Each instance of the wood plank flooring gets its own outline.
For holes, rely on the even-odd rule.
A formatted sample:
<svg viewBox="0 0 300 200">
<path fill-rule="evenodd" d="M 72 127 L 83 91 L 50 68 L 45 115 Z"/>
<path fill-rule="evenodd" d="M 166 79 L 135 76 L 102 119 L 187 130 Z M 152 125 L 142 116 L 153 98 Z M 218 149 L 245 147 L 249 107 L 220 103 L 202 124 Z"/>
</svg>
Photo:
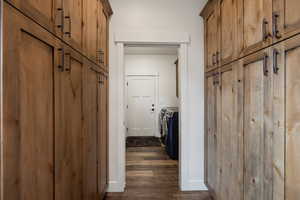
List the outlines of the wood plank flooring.
<svg viewBox="0 0 300 200">
<path fill-rule="evenodd" d="M 163 147 L 131 147 L 127 149 L 127 153 L 126 157 L 127 161 L 126 168 L 126 191 L 123 193 L 111 193 L 107 194 L 106 200 L 212 200 L 207 192 L 180 192 L 178 188 L 178 161 L 171 160 L 166 154 Z"/>
</svg>

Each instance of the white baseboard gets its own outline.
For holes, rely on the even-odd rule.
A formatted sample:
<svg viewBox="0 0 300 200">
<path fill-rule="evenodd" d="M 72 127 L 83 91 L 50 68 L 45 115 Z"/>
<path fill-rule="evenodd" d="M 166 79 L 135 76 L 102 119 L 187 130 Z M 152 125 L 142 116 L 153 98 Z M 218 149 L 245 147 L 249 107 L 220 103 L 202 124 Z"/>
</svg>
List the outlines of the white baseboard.
<svg viewBox="0 0 300 200">
<path fill-rule="evenodd" d="M 207 191 L 208 189 L 203 180 L 191 180 L 187 182 L 181 186 L 181 190 L 184 191 Z"/>
<path fill-rule="evenodd" d="M 108 187 L 108 191 L 106 192 L 124 192 L 125 190 L 125 184 L 117 182 L 118 181 L 110 181 Z"/>
</svg>

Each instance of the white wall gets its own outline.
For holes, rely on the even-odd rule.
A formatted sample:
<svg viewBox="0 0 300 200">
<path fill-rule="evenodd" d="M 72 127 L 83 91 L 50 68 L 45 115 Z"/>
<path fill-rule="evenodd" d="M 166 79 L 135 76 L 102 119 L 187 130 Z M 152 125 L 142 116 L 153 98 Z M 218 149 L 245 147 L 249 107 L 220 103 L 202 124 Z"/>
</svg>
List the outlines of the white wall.
<svg viewBox="0 0 300 200">
<path fill-rule="evenodd" d="M 186 134 L 189 139 L 189 167 L 188 171 L 189 177 L 188 183 L 183 189 L 190 190 L 201 189 L 204 179 L 204 59 L 203 22 L 199 15 L 202 8 L 205 4 L 207 0 L 118 0 L 110 0 L 114 13 L 111 20 L 110 31 L 110 122 L 109 126 L 110 130 L 110 184 L 109 191 L 119 191 L 118 187 L 121 187 L 120 183 L 118 154 L 116 140 L 118 129 L 117 131 L 116 119 L 119 113 L 116 108 L 118 104 L 116 97 L 118 92 L 117 53 L 117 47 L 114 41 L 114 34 L 118 32 L 126 32 L 130 31 L 143 32 L 187 32 L 190 36 L 191 42 L 188 47 L 189 55 L 188 65 L 189 81 L 189 94 L 191 94 L 189 98 L 190 114 L 190 132 Z"/>
</svg>

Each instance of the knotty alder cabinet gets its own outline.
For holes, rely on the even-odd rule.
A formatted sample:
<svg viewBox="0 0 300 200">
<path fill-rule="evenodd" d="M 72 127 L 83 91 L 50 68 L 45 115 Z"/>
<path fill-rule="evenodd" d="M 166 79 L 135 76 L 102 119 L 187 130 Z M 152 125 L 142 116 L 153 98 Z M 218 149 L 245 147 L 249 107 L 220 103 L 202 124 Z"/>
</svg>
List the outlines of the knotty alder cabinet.
<svg viewBox="0 0 300 200">
<path fill-rule="evenodd" d="M 298 175 L 300 168 L 300 155 L 298 149 L 300 142 L 298 125 L 300 121 L 300 109 L 298 104 L 300 85 L 299 80 L 300 72 L 299 68 L 300 58 L 300 34 L 296 36 L 227 65 L 206 74 L 206 182 L 217 200 L 229 199 L 246 200 L 297 200 L 300 195 L 300 179 Z"/>
<path fill-rule="evenodd" d="M 107 57 L 108 59 L 108 43 L 109 19 L 113 12 L 109 3 L 108 0 L 90 0 L 86 1 L 82 0 L 42 0 L 44 1 L 36 0 L 4 0 L 20 10 L 24 14 L 29 17 L 65 42 L 102 67 L 107 70 L 108 66 Z"/>
<path fill-rule="evenodd" d="M 206 51 L 205 55 L 206 63 L 206 71 L 209 71 L 255 52 L 295 35 L 300 32 L 300 15 L 297 13 L 300 8 L 300 4 L 298 0 L 214 0 L 210 0 L 201 13 L 201 15 L 204 19 L 205 29 L 205 47 Z"/>
<path fill-rule="evenodd" d="M 3 33 L 3 60 L 4 64 L 3 72 L 3 127 L 1 148 L 3 152 L 1 159 L 2 176 L 1 185 L 2 198 L 12 200 L 54 200 L 76 199 L 81 200 L 94 200 L 103 198 L 107 187 L 108 155 L 108 132 L 107 128 L 108 116 L 107 106 L 108 102 L 108 94 L 107 73 L 95 63 L 79 53 L 70 46 L 24 15 L 9 4 L 4 2 Z"/>
</svg>

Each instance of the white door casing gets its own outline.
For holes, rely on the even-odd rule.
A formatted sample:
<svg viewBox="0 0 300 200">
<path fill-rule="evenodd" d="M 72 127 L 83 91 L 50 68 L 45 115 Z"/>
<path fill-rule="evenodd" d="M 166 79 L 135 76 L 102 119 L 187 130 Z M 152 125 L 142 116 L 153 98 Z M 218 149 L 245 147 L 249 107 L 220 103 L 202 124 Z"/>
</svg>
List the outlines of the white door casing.
<svg viewBox="0 0 300 200">
<path fill-rule="evenodd" d="M 129 76 L 127 78 L 127 82 L 126 84 L 127 90 L 126 122 L 127 132 L 127 136 L 156 136 L 156 108 L 157 104 L 156 99 L 157 99 L 157 95 L 156 76 L 138 75 Z"/>
</svg>

